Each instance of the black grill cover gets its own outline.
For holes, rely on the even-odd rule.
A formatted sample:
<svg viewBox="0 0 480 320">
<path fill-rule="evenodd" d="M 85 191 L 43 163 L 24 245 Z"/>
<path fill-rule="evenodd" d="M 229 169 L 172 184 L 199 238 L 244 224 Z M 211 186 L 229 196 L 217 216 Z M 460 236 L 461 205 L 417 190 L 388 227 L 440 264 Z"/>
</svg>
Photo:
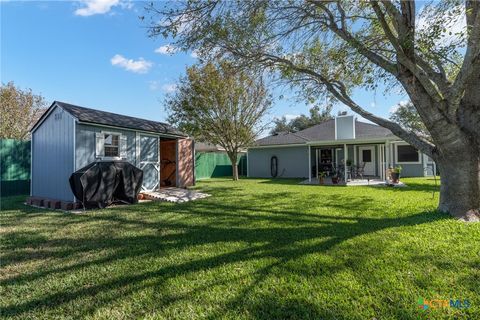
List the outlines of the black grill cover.
<svg viewBox="0 0 480 320">
<path fill-rule="evenodd" d="M 137 196 L 142 185 L 143 177 L 143 171 L 130 163 L 125 161 L 101 161 L 94 162 L 80 169 L 72 174 L 69 180 L 72 191 L 77 199 L 81 201 L 86 208 L 103 208 L 115 202 L 133 203 L 137 203 Z"/>
</svg>

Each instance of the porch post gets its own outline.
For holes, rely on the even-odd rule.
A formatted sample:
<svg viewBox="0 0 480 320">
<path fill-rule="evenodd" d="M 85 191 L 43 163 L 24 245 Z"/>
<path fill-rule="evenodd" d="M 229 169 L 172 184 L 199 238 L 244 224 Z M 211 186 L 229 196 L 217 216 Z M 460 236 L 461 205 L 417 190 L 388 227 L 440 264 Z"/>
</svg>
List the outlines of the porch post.
<svg viewBox="0 0 480 320">
<path fill-rule="evenodd" d="M 345 178 L 344 176 L 345 183 L 347 183 L 348 174 L 347 173 L 347 165 L 348 153 L 348 149 L 346 144 L 344 144 L 344 174 Z"/>
<path fill-rule="evenodd" d="M 311 161 L 311 147 L 309 144 L 308 149 L 308 166 L 309 178 L 309 182 L 311 182 L 312 178 Z"/>
</svg>

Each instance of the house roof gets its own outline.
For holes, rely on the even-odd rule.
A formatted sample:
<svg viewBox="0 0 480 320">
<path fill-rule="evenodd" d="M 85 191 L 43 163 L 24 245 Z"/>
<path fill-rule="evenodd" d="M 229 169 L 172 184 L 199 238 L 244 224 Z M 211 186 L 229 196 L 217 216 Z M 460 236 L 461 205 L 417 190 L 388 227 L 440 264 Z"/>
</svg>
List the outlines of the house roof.
<svg viewBox="0 0 480 320">
<path fill-rule="evenodd" d="M 303 144 L 315 141 L 335 141 L 335 119 L 330 119 L 311 127 L 294 133 L 290 132 L 285 132 L 262 138 L 256 141 L 256 146 L 280 145 L 297 144 Z M 383 139 L 394 136 L 390 130 L 376 125 L 355 120 L 355 139 L 370 140 L 379 139 Z"/>
<path fill-rule="evenodd" d="M 81 122 L 88 123 L 105 125 L 122 128 L 138 130 L 155 133 L 165 134 L 185 137 L 188 136 L 167 123 L 154 121 L 133 117 L 118 114 L 94 109 L 82 107 L 59 101 L 54 101 L 49 110 L 57 106 L 61 107 L 63 109 Z M 32 130 L 41 123 L 48 113 L 48 110 L 38 121 L 35 125 Z"/>
</svg>

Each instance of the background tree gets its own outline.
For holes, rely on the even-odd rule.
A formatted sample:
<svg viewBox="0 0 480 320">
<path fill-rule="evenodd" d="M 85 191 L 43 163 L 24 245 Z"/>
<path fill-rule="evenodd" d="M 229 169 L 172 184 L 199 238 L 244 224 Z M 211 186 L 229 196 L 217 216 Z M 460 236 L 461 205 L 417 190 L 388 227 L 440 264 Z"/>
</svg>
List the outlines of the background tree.
<svg viewBox="0 0 480 320">
<path fill-rule="evenodd" d="M 406 102 L 401 102 L 395 106 L 395 110 L 391 114 L 389 118 L 392 121 L 397 123 L 405 129 L 405 130 L 414 132 L 417 135 L 431 141 L 431 137 L 415 107 L 410 101 Z"/>
<path fill-rule="evenodd" d="M 162 9 L 160 4 L 152 3 L 146 10 L 151 19 L 150 36 L 173 36 L 176 40 L 175 44 L 183 49 L 195 49 L 206 59 L 212 55 L 233 56 L 239 65 L 258 66 L 274 72 L 293 85 L 298 86 L 309 97 L 321 97 L 326 92 L 366 119 L 389 129 L 396 135 L 434 159 L 442 173 L 439 209 L 465 220 L 480 220 L 480 133 L 480 18 L 480 1 L 441 1 L 423 2 L 419 13 L 416 1 L 323 1 L 319 0 L 291 1 L 242 1 L 213 0 L 168 3 Z M 374 89 L 380 84 L 401 88 L 411 100 L 432 138 L 431 142 L 396 123 L 366 111 L 352 96 L 353 88 Z M 454 26 L 465 20 L 466 29 L 456 32 Z"/>
<path fill-rule="evenodd" d="M 294 132 L 303 130 L 310 127 L 318 124 L 324 121 L 332 118 L 331 112 L 333 105 L 328 105 L 322 109 L 318 106 L 313 106 L 309 111 L 309 116 L 303 114 L 292 119 L 288 121 L 285 116 L 273 120 L 274 126 L 270 132 L 272 134 L 283 132 Z"/>
<path fill-rule="evenodd" d="M 13 82 L 9 82 L 0 86 L 0 138 L 3 139 L 21 139 L 19 140 L 30 139 L 29 131 L 32 126 L 45 110 L 46 103 L 44 98 L 40 95 L 33 94 L 31 89 L 22 90 L 21 88 L 15 86 Z"/>
<path fill-rule="evenodd" d="M 217 63 L 210 62 L 203 66 L 195 66 L 187 68 L 187 75 L 179 80 L 177 92 L 167 98 L 166 104 L 170 114 L 170 122 L 199 140 L 222 146 L 225 150 L 232 164 L 233 180 L 238 180 L 238 170 L 237 163 L 239 151 L 251 145 L 257 135 L 262 129 L 261 122 L 263 117 L 269 109 L 271 102 L 265 85 L 261 77 L 237 69 L 225 60 Z"/>
</svg>

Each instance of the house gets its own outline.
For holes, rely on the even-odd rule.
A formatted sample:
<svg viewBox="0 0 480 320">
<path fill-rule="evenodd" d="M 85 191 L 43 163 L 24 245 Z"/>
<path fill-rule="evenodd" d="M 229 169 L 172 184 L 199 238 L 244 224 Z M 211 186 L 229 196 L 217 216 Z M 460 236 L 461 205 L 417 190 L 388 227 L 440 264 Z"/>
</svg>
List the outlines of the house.
<svg viewBox="0 0 480 320">
<path fill-rule="evenodd" d="M 31 197 L 75 202 L 68 180 L 71 174 L 77 170 L 95 161 L 125 160 L 142 169 L 144 174 L 142 189 L 146 191 L 155 190 L 165 186 L 187 187 L 194 184 L 194 141 L 186 135 L 167 124 L 78 106 L 62 102 L 55 101 L 32 128 L 31 157 Z"/>
<path fill-rule="evenodd" d="M 324 167 L 337 167 L 347 159 L 354 165 L 364 165 L 364 176 L 385 180 L 385 172 L 388 167 L 402 166 L 402 176 L 416 177 L 430 175 L 435 171 L 435 165 L 430 158 L 397 137 L 388 129 L 372 124 L 359 121 L 352 115 L 342 115 L 301 131 L 276 134 L 259 139 L 248 151 L 247 157 L 248 177 L 272 177 L 272 173 L 278 177 L 311 179 L 317 176 L 319 171 L 324 171 Z"/>
</svg>

